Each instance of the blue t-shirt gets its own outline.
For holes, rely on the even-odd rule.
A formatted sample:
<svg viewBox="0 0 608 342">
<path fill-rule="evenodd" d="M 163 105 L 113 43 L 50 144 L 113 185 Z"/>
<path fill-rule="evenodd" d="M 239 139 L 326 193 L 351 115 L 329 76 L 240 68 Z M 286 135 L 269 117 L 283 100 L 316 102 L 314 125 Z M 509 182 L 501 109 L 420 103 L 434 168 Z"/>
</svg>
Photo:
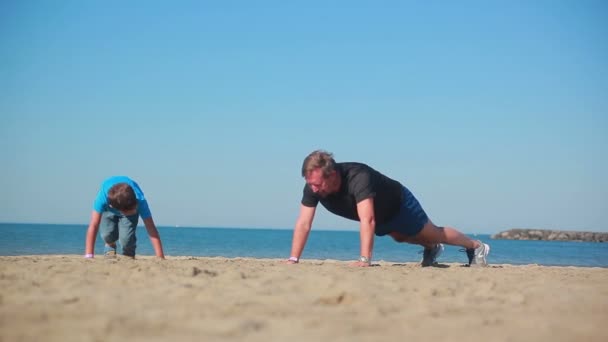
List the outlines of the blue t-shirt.
<svg viewBox="0 0 608 342">
<path fill-rule="evenodd" d="M 108 203 L 107 195 L 111 187 L 119 183 L 126 183 L 131 186 L 135 194 L 138 204 L 138 212 L 142 219 L 146 219 L 152 216 L 147 202 L 142 191 L 137 183 L 131 179 L 125 176 L 115 176 L 107 179 L 103 182 L 94 202 L 93 208 L 96 212 L 101 213 L 108 211 L 120 215 L 119 211 L 110 207 Z"/>
</svg>

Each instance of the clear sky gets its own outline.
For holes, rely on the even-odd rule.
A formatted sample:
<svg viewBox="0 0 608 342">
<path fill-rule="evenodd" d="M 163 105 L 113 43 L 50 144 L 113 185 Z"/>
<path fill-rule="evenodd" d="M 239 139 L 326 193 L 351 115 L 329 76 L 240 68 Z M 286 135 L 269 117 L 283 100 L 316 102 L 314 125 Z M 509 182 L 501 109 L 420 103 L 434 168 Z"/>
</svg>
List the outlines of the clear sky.
<svg viewBox="0 0 608 342">
<path fill-rule="evenodd" d="M 302 159 L 318 147 L 333 152 L 337 161 L 362 161 L 411 188 L 435 224 L 452 225 L 467 233 L 489 233 L 511 228 L 533 228 L 608 231 L 608 2 L 602 1 L 102 1 L 0 1 L 0 222 L 87 223 L 101 180 L 112 175 L 129 175 L 142 186 L 158 225 L 293 228 L 304 183 L 300 175 Z M 315 224 L 316 229 L 358 229 L 358 223 L 334 216 L 319 208 Z"/>
</svg>

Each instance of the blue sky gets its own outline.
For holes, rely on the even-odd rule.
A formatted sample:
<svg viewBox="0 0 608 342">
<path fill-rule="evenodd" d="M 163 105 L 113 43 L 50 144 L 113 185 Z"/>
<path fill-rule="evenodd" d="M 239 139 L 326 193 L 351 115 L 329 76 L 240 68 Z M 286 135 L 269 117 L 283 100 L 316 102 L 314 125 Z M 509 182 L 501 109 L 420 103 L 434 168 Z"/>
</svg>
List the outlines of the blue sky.
<svg viewBox="0 0 608 342">
<path fill-rule="evenodd" d="M 334 152 L 337 161 L 362 161 L 411 188 L 435 223 L 454 226 L 467 233 L 488 233 L 510 228 L 535 228 L 608 231 L 608 5 L 603 1 L 259 1 L 1 1 L 0 10 L 0 222 L 87 223 L 95 194 L 102 180 L 110 175 L 129 175 L 141 184 L 158 225 L 291 228 L 298 212 L 303 182 L 299 173 L 302 160 L 311 151 L 320 148 Z M 319 210 L 314 226 L 318 229 L 358 229 L 357 224 Z"/>
</svg>

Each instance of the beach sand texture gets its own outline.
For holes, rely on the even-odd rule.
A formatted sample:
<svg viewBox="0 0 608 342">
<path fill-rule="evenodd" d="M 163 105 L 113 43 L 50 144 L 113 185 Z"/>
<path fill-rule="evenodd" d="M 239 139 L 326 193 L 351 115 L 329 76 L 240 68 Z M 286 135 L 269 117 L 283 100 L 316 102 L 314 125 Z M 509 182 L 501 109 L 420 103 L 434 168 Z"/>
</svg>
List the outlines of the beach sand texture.
<svg viewBox="0 0 608 342">
<path fill-rule="evenodd" d="M 171 257 L 164 261 L 149 257 L 87 260 L 78 255 L 0 257 L 0 341 L 171 341 L 472 341 L 608 341 L 608 269 L 596 268 L 495 265 L 485 268 L 467 268 L 457 264 L 442 264 L 438 267 L 422 268 L 415 263 L 399 264 L 384 262 L 369 268 L 350 267 L 348 262 L 335 261 L 305 260 L 297 265 L 285 265 L 280 260 L 239 258 Z"/>
</svg>

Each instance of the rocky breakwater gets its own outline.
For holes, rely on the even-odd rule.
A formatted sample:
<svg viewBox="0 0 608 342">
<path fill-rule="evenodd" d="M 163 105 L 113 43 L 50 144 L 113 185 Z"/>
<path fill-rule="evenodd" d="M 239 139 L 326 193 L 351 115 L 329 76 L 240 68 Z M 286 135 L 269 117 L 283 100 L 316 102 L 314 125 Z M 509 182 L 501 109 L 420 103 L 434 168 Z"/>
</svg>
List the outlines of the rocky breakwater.
<svg viewBox="0 0 608 342">
<path fill-rule="evenodd" d="M 570 231 L 552 230 L 530 229 L 512 229 L 492 235 L 493 239 L 529 240 L 542 240 L 565 241 L 603 242 L 608 242 L 608 233 L 594 232 Z"/>
</svg>

